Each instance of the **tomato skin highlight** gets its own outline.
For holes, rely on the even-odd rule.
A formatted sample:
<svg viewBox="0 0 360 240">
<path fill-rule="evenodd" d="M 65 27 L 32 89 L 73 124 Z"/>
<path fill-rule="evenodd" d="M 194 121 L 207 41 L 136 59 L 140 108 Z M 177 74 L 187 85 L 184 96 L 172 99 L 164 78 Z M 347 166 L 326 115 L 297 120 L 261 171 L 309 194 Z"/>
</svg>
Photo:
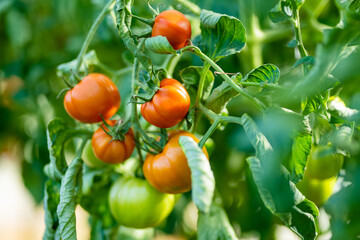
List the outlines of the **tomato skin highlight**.
<svg viewBox="0 0 360 240">
<path fill-rule="evenodd" d="M 167 78 L 160 81 L 160 88 L 155 94 L 152 100 L 141 105 L 141 113 L 145 120 L 151 124 L 160 128 L 167 128 L 172 127 L 179 123 L 186 115 L 189 109 L 190 105 L 190 97 L 187 91 L 180 82 L 174 79 Z"/>
<path fill-rule="evenodd" d="M 124 141 L 116 140 L 111 141 L 112 137 L 105 133 L 103 129 L 99 127 L 94 133 L 92 139 L 92 148 L 96 157 L 102 161 L 106 163 L 113 164 L 117 164 L 123 162 L 131 156 L 135 146 L 134 131 L 130 128 L 125 135 Z M 116 125 L 116 121 L 107 121 L 112 126 Z M 108 130 L 104 124 L 101 125 L 107 130 Z"/>
<path fill-rule="evenodd" d="M 115 219 L 122 225 L 133 228 L 143 228 L 154 227 L 158 225 L 169 215 L 173 208 L 175 203 L 175 195 L 162 193 L 153 188 L 146 180 L 132 177 L 122 177 L 115 182 L 110 189 L 109 198 L 109 204 L 111 212 Z"/>
<path fill-rule="evenodd" d="M 165 146 L 162 152 L 156 155 L 148 154 L 144 163 L 143 168 L 144 176 L 153 187 L 161 192 L 168 193 L 182 193 L 191 190 L 191 172 L 187 162 L 187 159 L 181 147 L 178 143 L 180 136 L 189 136 L 197 142 L 200 142 L 194 135 L 185 131 L 179 130 L 169 132 L 169 141 Z M 208 158 L 207 148 L 203 147 L 203 151 Z"/>
<path fill-rule="evenodd" d="M 152 37 L 158 36 L 162 36 L 166 37 L 172 47 L 176 50 L 180 49 L 188 45 L 191 38 L 191 26 L 190 22 L 185 15 L 178 11 L 174 10 L 168 10 L 163 12 L 156 16 L 152 31 Z"/>
<path fill-rule="evenodd" d="M 73 118 L 84 123 L 94 123 L 102 121 L 100 114 L 107 120 L 115 114 L 120 107 L 121 99 L 118 89 L 114 83 L 112 82 L 110 78 L 103 74 L 97 73 L 91 73 L 85 77 L 73 88 L 66 93 L 64 100 L 64 106 L 68 114 Z"/>
</svg>

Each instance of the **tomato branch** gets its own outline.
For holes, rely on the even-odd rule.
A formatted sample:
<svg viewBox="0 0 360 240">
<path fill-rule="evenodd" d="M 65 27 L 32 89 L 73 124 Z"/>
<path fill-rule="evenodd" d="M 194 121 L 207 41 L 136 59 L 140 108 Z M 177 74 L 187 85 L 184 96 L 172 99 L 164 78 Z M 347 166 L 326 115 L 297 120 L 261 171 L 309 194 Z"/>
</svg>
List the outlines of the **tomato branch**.
<svg viewBox="0 0 360 240">
<path fill-rule="evenodd" d="M 212 67 L 217 71 L 221 73 L 221 77 L 233 88 L 239 93 L 247 98 L 247 99 L 261 110 L 263 111 L 266 107 L 264 104 L 253 96 L 240 86 L 235 83 L 227 74 L 224 74 L 224 72 L 216 63 L 203 53 L 201 51 L 198 47 L 194 46 L 190 46 L 183 48 L 182 52 L 183 51 L 189 51 L 200 57 L 200 58 L 209 63 L 211 67 Z"/>
<path fill-rule="evenodd" d="M 162 147 L 152 138 L 148 136 L 144 130 L 143 130 L 139 121 L 137 110 L 136 96 L 138 88 L 137 80 L 139 79 L 140 63 L 140 62 L 136 57 L 134 60 L 133 70 L 132 81 L 132 92 L 131 92 L 134 99 L 134 101 L 132 101 L 132 105 L 131 120 L 133 124 L 135 133 L 135 140 L 138 144 L 140 135 L 141 135 L 146 142 L 152 148 L 157 152 L 161 152 L 162 151 Z M 141 149 L 139 147 L 137 143 L 136 146 L 140 158 L 143 163 L 143 158 L 141 153 Z M 145 44 L 145 39 L 142 39 L 139 45 L 139 49 L 143 48 Z"/>
</svg>

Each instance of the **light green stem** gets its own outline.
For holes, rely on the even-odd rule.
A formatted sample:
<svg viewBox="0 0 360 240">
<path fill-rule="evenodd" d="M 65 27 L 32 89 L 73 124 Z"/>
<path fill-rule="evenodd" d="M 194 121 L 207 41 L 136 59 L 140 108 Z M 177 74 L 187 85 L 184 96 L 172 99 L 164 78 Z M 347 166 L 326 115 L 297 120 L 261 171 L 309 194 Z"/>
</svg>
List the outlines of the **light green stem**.
<svg viewBox="0 0 360 240">
<path fill-rule="evenodd" d="M 183 49 L 186 51 L 190 51 L 201 58 L 202 59 L 210 64 L 216 71 L 220 73 L 221 77 L 234 89 L 239 93 L 244 96 L 262 111 L 265 110 L 266 106 L 262 102 L 258 100 L 249 93 L 244 89 L 238 85 L 220 68 L 216 63 L 203 53 L 202 53 L 200 49 L 194 46 L 190 46 Z"/>
<path fill-rule="evenodd" d="M 91 42 L 94 36 L 96 31 L 105 17 L 114 6 L 116 1 L 117 0 L 110 0 L 104 7 L 101 12 L 98 16 L 95 21 L 91 27 L 79 53 L 77 57 L 77 63 L 74 71 L 76 75 L 79 73 L 79 70 L 82 63 L 82 61 Z"/>
</svg>

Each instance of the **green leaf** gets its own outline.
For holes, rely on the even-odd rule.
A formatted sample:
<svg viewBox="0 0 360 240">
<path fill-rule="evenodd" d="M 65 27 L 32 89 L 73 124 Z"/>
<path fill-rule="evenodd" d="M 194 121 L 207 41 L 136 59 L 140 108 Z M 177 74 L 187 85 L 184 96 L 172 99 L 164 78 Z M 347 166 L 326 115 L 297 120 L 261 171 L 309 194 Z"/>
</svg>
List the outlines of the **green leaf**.
<svg viewBox="0 0 360 240">
<path fill-rule="evenodd" d="M 289 43 L 288 41 L 287 47 L 292 48 L 293 48 L 299 45 L 299 42 L 295 39 L 291 40 Z"/>
<path fill-rule="evenodd" d="M 293 66 L 293 68 L 295 68 L 300 65 L 303 64 L 307 64 L 307 63 L 311 65 L 315 65 L 315 60 L 313 56 L 306 56 L 302 58 L 296 61 L 296 62 Z"/>
<path fill-rule="evenodd" d="M 272 147 L 264 135 L 259 129 L 253 120 L 249 116 L 245 114 L 239 121 L 243 126 L 248 138 L 255 149 L 257 157 L 249 157 L 247 160 L 255 182 L 264 205 L 275 215 L 279 217 L 290 229 L 304 239 L 315 239 L 317 235 L 315 223 L 315 218 L 318 214 L 315 204 L 309 201 L 306 201 L 305 207 L 303 210 L 305 197 L 297 190 L 293 182 L 289 181 L 290 175 L 284 167 L 277 161 L 277 155 L 273 153 Z"/>
<path fill-rule="evenodd" d="M 307 158 L 311 150 L 312 136 L 310 132 L 306 133 L 301 133 L 297 132 L 292 147 L 292 153 L 291 158 L 288 164 L 289 165 L 289 169 L 291 172 L 291 178 L 290 178 L 292 182 L 296 183 L 302 179 L 306 165 L 307 161 Z"/>
<path fill-rule="evenodd" d="M 99 63 L 99 60 L 95 51 L 93 50 L 92 50 L 85 54 L 85 55 L 82 61 L 82 63 L 79 70 L 81 72 L 85 72 L 86 68 L 96 65 Z M 71 61 L 66 63 L 61 64 L 57 66 L 57 75 L 58 77 L 70 75 L 74 72 L 73 71 L 76 67 L 77 63 L 77 59 L 75 59 Z"/>
<path fill-rule="evenodd" d="M 61 181 L 60 195 L 60 199 L 59 204 L 57 207 L 57 213 L 59 218 L 59 222 L 60 234 L 62 239 L 77 239 L 76 234 L 76 219 L 75 215 L 76 201 L 78 189 L 81 184 L 81 173 L 83 162 L 80 158 L 75 158 L 71 163 L 64 176 Z"/>
<path fill-rule="evenodd" d="M 233 229 L 225 212 L 221 207 L 212 204 L 209 214 L 199 213 L 198 224 L 197 222 L 198 228 L 198 239 L 201 240 L 234 240 L 238 239 Z"/>
<path fill-rule="evenodd" d="M 275 23 L 276 23 L 291 19 L 297 17 L 293 15 L 293 10 L 298 9 L 302 6 L 305 1 L 306 0 L 294 0 L 296 1 L 290 0 L 282 0 L 270 10 L 269 15 L 270 19 Z"/>
<path fill-rule="evenodd" d="M 180 77 L 184 83 L 185 87 L 187 90 L 190 96 L 193 105 L 196 99 L 198 87 L 199 85 L 200 79 L 203 73 L 203 67 L 194 66 L 190 66 L 180 71 Z M 206 70 L 208 71 L 204 74 L 205 76 L 203 94 L 203 99 L 205 99 L 206 100 L 209 96 L 213 87 L 214 81 L 214 76 L 210 70 Z"/>
<path fill-rule="evenodd" d="M 303 239 L 316 239 L 317 235 L 315 220 L 315 217 L 319 215 L 319 212 L 315 204 L 305 198 L 295 186 L 294 183 L 290 182 L 290 189 L 294 198 L 294 203 L 285 213 L 282 209 L 278 209 L 279 205 L 279 197 L 274 192 L 273 190 L 281 186 L 272 186 L 267 177 L 267 174 L 262 162 L 255 157 L 249 157 L 247 160 L 255 182 L 262 200 L 267 208 L 271 211 L 271 213 L 277 216 L 293 231 Z M 282 180 L 284 183 L 289 176 L 286 170 L 282 169 L 284 176 Z"/>
<path fill-rule="evenodd" d="M 348 108 L 341 98 L 337 97 L 333 98 L 327 103 L 328 109 L 328 110 L 333 116 L 342 118 L 343 119 L 349 121 L 359 121 L 360 117 L 360 111 L 355 109 Z"/>
<path fill-rule="evenodd" d="M 201 36 L 200 36 L 194 40 L 194 44 L 199 47 L 202 51 L 212 59 L 216 61 L 224 57 L 237 53 L 241 51 L 245 45 L 246 39 L 245 33 L 245 29 L 243 25 L 240 20 L 234 17 L 205 10 L 202 10 L 200 17 Z"/>
<path fill-rule="evenodd" d="M 354 12 L 360 9 L 360 0 L 352 0 L 352 1 L 349 6 L 349 10 L 353 12 Z"/>
<path fill-rule="evenodd" d="M 215 181 L 213 173 L 211 169 L 209 161 L 206 156 L 202 150 L 192 138 L 187 136 L 181 136 L 179 139 L 179 143 L 182 149 L 185 154 L 191 171 L 192 189 L 192 198 L 195 204 L 200 211 L 204 213 L 208 213 L 210 209 L 215 188 Z"/>
<path fill-rule="evenodd" d="M 46 182 L 45 187 L 44 199 L 45 221 L 45 231 L 43 236 L 43 240 L 47 240 L 60 239 L 59 236 L 56 236 L 59 223 L 58 220 L 58 216 L 56 211 L 59 203 L 60 197 L 59 193 L 60 189 L 60 184 L 57 182 L 51 179 L 50 179 Z"/>
<path fill-rule="evenodd" d="M 176 54 L 176 53 L 175 49 L 171 46 L 166 37 L 162 36 L 157 36 L 155 37 L 147 38 L 145 42 L 145 44 L 146 48 L 156 53 L 161 54 Z"/>
<path fill-rule="evenodd" d="M 65 122 L 64 120 L 58 118 L 49 122 L 47 129 L 47 143 L 50 156 L 50 163 L 45 166 L 45 172 L 48 177 L 58 180 L 64 175 L 67 168 L 67 163 L 65 159 L 64 153 L 64 149 L 66 141 L 73 137 L 78 136 L 86 135 L 91 136 L 91 132 L 88 132 L 81 129 L 70 128 Z"/>
<path fill-rule="evenodd" d="M 332 235 L 332 239 L 356 239 L 359 237 L 360 215 L 359 201 L 360 197 L 360 178 L 357 176 L 360 176 L 360 170 L 357 166 L 351 173 L 347 172 L 347 176 L 353 176 L 349 179 L 349 184 L 333 195 L 331 197 L 327 202 L 325 206 L 325 210 L 330 216 L 330 224 Z M 359 160 L 359 154 L 354 158 Z"/>
<path fill-rule="evenodd" d="M 131 23 L 131 8 L 133 1 L 131 0 L 117 0 L 116 3 L 116 13 L 117 27 L 119 31 L 120 38 L 122 39 L 125 46 L 132 54 L 135 58 L 137 58 L 142 65 L 145 69 L 146 71 L 150 72 L 151 68 L 151 59 L 147 56 L 144 53 L 141 49 L 140 50 L 132 37 L 130 29 Z"/>
<path fill-rule="evenodd" d="M 101 188 L 103 187 L 110 182 L 110 180 L 111 174 L 113 170 L 110 168 L 94 169 L 90 168 L 85 165 L 83 173 L 82 186 L 82 194 L 87 195 L 91 193 L 91 191 L 97 188 Z"/>
<path fill-rule="evenodd" d="M 349 43 L 358 36 L 360 35 L 357 24 L 350 24 L 342 28 L 335 28 L 330 30 L 324 31 L 324 39 L 323 43 L 318 46 L 316 50 L 315 59 L 316 64 L 309 73 L 303 80 L 298 82 L 292 89 L 293 90 L 289 92 L 289 96 L 285 96 L 286 99 L 290 98 L 294 98 L 294 96 L 305 97 L 312 97 L 315 95 L 331 88 L 336 84 L 337 80 L 331 76 L 329 76 L 332 70 L 338 63 L 341 60 L 343 52 L 347 50 Z"/>
<path fill-rule="evenodd" d="M 272 64 L 265 64 L 261 66 L 255 69 L 254 69 L 250 72 L 243 78 L 242 82 L 247 82 L 266 83 L 277 83 L 280 77 L 280 71 L 277 66 L 276 66 Z"/>
<path fill-rule="evenodd" d="M 208 99 L 206 100 L 205 105 L 206 107 L 216 113 L 219 113 L 224 110 L 224 109 L 230 100 L 236 96 L 240 93 L 237 91 L 231 86 L 226 82 L 224 80 L 224 82 L 215 88 L 212 92 Z M 232 77 L 235 81 L 236 82 L 241 82 L 242 76 L 240 73 Z"/>
</svg>

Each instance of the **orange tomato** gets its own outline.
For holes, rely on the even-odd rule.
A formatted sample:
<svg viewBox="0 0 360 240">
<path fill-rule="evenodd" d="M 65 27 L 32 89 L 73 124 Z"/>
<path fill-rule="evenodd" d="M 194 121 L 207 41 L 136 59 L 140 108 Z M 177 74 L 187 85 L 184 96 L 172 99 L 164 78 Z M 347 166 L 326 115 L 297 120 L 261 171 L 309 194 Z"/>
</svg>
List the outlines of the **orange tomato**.
<svg viewBox="0 0 360 240">
<path fill-rule="evenodd" d="M 197 142 L 199 141 L 193 134 L 180 130 L 170 132 L 169 137 L 169 141 L 165 146 L 162 152 L 156 155 L 148 154 L 144 163 L 143 168 L 144 176 L 153 187 L 158 190 L 165 193 L 182 193 L 191 190 L 191 172 L 187 162 L 187 159 L 181 147 L 178 142 L 180 136 L 189 136 Z M 208 154 L 204 146 L 203 151 L 208 159 Z"/>
<path fill-rule="evenodd" d="M 142 104 L 141 109 L 141 113 L 144 118 L 151 124 L 160 128 L 167 128 L 172 127 L 179 123 L 186 115 L 189 109 L 190 105 L 190 97 L 188 93 L 181 83 L 174 79 L 169 78 L 163 79 L 160 83 L 160 89 L 156 93 L 151 101 Z"/>
<path fill-rule="evenodd" d="M 116 140 L 111 141 L 112 137 L 107 134 L 103 129 L 99 127 L 95 132 L 92 137 L 92 148 L 96 157 L 102 161 L 106 163 L 115 164 L 123 162 L 131 156 L 135 146 L 134 133 L 131 127 L 125 135 L 124 141 Z M 116 121 L 109 121 L 108 123 L 112 126 L 116 125 Z M 108 130 L 104 124 L 101 126 Z"/>
<path fill-rule="evenodd" d="M 181 12 L 174 10 L 168 10 L 163 12 L 156 16 L 152 31 L 152 37 L 158 36 L 162 36 L 166 37 L 172 47 L 177 50 L 186 46 L 191 38 L 191 25 L 189 20 Z"/>
<path fill-rule="evenodd" d="M 98 73 L 92 73 L 83 78 L 77 85 L 66 93 L 64 100 L 64 105 L 66 110 L 70 116 L 79 121 L 85 123 L 93 123 L 102 121 L 100 114 L 102 114 L 105 119 L 109 119 L 116 113 L 119 108 L 121 100 L 119 92 L 115 84 L 105 75 Z"/>
</svg>

